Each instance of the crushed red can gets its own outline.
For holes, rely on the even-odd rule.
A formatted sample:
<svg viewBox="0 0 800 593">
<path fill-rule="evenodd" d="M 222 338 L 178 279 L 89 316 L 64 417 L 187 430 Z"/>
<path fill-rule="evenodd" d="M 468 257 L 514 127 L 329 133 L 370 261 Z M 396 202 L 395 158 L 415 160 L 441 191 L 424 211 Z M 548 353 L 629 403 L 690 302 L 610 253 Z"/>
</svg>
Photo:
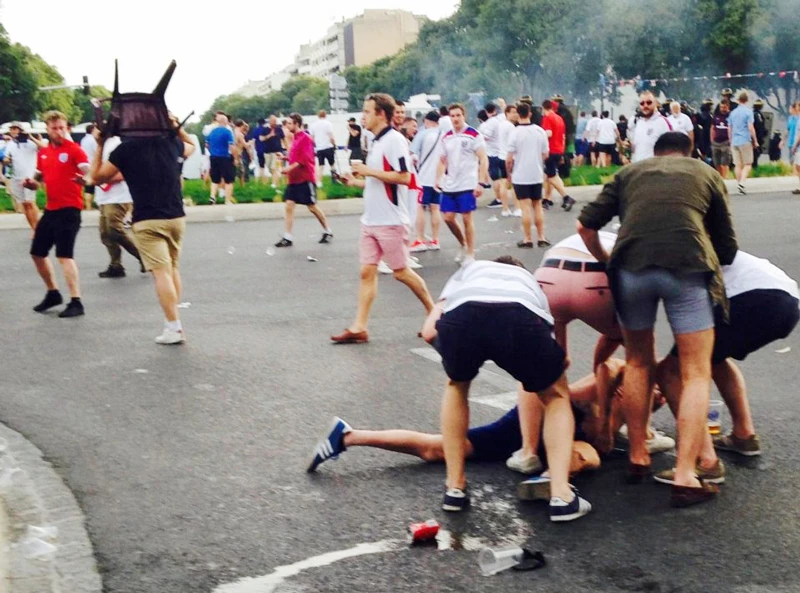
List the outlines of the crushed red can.
<svg viewBox="0 0 800 593">
<path fill-rule="evenodd" d="M 411 535 L 411 543 L 419 543 L 433 540 L 439 532 L 440 526 L 436 520 L 431 519 L 427 521 L 419 523 L 413 523 L 409 525 L 409 531 Z"/>
</svg>

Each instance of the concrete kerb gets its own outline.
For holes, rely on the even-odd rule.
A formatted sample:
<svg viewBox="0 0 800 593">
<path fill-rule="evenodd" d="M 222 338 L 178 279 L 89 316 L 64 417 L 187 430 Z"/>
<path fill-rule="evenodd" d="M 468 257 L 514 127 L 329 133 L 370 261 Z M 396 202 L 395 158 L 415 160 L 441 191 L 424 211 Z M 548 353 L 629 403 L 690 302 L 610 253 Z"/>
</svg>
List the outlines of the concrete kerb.
<svg viewBox="0 0 800 593">
<path fill-rule="evenodd" d="M 187 222 L 213 222 L 282 219 L 284 215 L 284 203 L 255 203 L 247 204 L 204 206 L 192 206 L 186 208 Z M 790 191 L 798 187 L 797 177 L 782 177 L 756 178 L 748 180 L 747 185 L 748 195 L 771 192 Z M 350 198 L 348 199 L 322 200 L 317 204 L 327 216 L 351 215 L 363 213 L 363 198 Z M 23 214 L 0 215 L 0 230 L 24 229 L 29 228 Z M 601 185 L 567 187 L 571 196 L 581 201 L 593 199 L 602 189 Z M 95 210 L 82 212 L 82 225 L 86 227 L 98 227 L 99 213 Z M 737 197 L 736 181 L 727 179 L 726 184 L 731 197 Z M 307 208 L 299 207 L 295 211 L 295 217 L 306 217 L 311 215 Z M 479 201 L 479 206 L 483 206 L 494 197 L 490 190 Z"/>
<path fill-rule="evenodd" d="M 0 457 L 0 549 L 0 590 L 14 593 L 102 593 L 102 581 L 94 558 L 92 546 L 85 527 L 85 518 L 72 493 L 50 464 L 42 459 L 42 452 L 18 433 L 0 424 L 0 436 L 7 446 Z M 45 530 L 36 532 L 36 527 Z"/>
</svg>

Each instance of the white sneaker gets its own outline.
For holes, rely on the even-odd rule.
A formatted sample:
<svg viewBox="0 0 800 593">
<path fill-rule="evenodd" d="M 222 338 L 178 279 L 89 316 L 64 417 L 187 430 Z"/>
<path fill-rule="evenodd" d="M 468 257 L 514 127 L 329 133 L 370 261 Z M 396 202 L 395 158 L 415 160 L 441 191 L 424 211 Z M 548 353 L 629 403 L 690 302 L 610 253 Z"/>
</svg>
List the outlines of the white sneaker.
<svg viewBox="0 0 800 593">
<path fill-rule="evenodd" d="M 165 327 L 161 335 L 157 336 L 155 339 L 156 344 L 169 345 L 181 344 L 185 342 L 185 336 L 182 330 L 180 331 L 174 331 L 166 327 Z"/>
<path fill-rule="evenodd" d="M 380 261 L 377 269 L 379 273 L 384 274 L 393 274 L 393 272 L 386 263 L 385 261 L 381 260 Z"/>
<path fill-rule="evenodd" d="M 455 263 L 460 263 L 464 260 L 466 253 L 463 247 L 461 248 L 460 248 L 458 253 L 454 259 Z"/>
<path fill-rule="evenodd" d="M 512 216 L 512 212 L 509 210 L 504 210 L 501 212 L 501 216 L 504 217 L 510 217 Z"/>
<path fill-rule="evenodd" d="M 461 263 L 461 267 L 465 267 L 475 262 L 476 260 L 474 256 L 469 255 L 465 255 L 462 260 Z"/>
<path fill-rule="evenodd" d="M 646 445 L 649 453 L 654 454 L 674 450 L 676 446 L 675 440 L 661 431 L 651 429 L 653 434 L 651 438 L 646 441 Z M 617 437 L 622 443 L 627 445 L 629 443 L 628 428 L 626 424 L 623 424 L 617 433 Z"/>
<path fill-rule="evenodd" d="M 506 464 L 507 468 L 520 473 L 528 475 L 536 473 L 542 470 L 543 466 L 541 461 L 537 455 L 533 455 L 528 457 L 522 457 L 522 450 L 516 450 L 507 461 Z"/>
<path fill-rule="evenodd" d="M 411 269 L 419 269 L 423 268 L 423 265 L 419 263 L 413 258 L 409 257 L 407 261 L 407 267 Z"/>
<path fill-rule="evenodd" d="M 520 217 L 522 216 L 522 212 L 521 209 L 518 208 L 514 210 L 513 215 L 515 217 L 521 218 Z"/>
</svg>

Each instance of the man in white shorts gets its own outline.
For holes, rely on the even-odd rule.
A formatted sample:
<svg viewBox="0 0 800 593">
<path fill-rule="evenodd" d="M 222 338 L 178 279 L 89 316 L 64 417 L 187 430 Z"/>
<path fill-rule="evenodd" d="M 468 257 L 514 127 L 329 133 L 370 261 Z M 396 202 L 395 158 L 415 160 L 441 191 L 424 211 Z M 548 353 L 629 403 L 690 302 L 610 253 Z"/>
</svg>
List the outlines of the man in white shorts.
<svg viewBox="0 0 800 593">
<path fill-rule="evenodd" d="M 26 178 L 33 178 L 36 168 L 38 145 L 28 134 L 23 131 L 21 124 L 15 122 L 11 124 L 9 132 L 11 139 L 6 146 L 6 151 L 4 161 L 12 166 L 13 170 L 9 185 L 10 194 L 16 203 L 21 205 L 26 219 L 32 230 L 36 228 L 39 218 L 39 211 L 36 201 L 36 191 L 22 186 Z"/>
</svg>

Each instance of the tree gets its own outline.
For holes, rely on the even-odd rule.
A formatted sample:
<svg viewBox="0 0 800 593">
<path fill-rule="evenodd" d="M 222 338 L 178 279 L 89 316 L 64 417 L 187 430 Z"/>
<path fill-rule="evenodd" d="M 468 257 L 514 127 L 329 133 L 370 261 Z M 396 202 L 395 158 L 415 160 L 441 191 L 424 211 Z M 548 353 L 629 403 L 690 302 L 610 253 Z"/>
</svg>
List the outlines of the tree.
<svg viewBox="0 0 800 593">
<path fill-rule="evenodd" d="M 59 89 L 50 91 L 37 91 L 34 105 L 36 113 L 41 114 L 49 110 L 58 110 L 65 114 L 70 122 L 81 118 L 81 110 L 74 104 L 72 89 Z M 15 44 L 15 48 L 22 58 L 27 68 L 33 75 L 39 87 L 46 86 L 64 84 L 64 79 L 55 67 L 49 64 L 40 56 L 34 53 L 28 48 L 19 44 Z"/>
<path fill-rule="evenodd" d="M 22 56 L 19 52 L 10 42 L 4 28 L 0 24 L 0 121 L 19 120 L 30 120 L 37 109 L 35 105 L 37 89 L 37 82 L 32 72 L 28 69 Z"/>
<path fill-rule="evenodd" d="M 90 86 L 89 96 L 85 95 L 82 88 L 73 90 L 73 102 L 75 106 L 80 112 L 75 121 L 84 122 L 94 122 L 95 118 L 95 113 L 90 101 L 91 98 L 97 98 L 99 99 L 111 97 L 111 91 L 102 86 Z"/>
</svg>

